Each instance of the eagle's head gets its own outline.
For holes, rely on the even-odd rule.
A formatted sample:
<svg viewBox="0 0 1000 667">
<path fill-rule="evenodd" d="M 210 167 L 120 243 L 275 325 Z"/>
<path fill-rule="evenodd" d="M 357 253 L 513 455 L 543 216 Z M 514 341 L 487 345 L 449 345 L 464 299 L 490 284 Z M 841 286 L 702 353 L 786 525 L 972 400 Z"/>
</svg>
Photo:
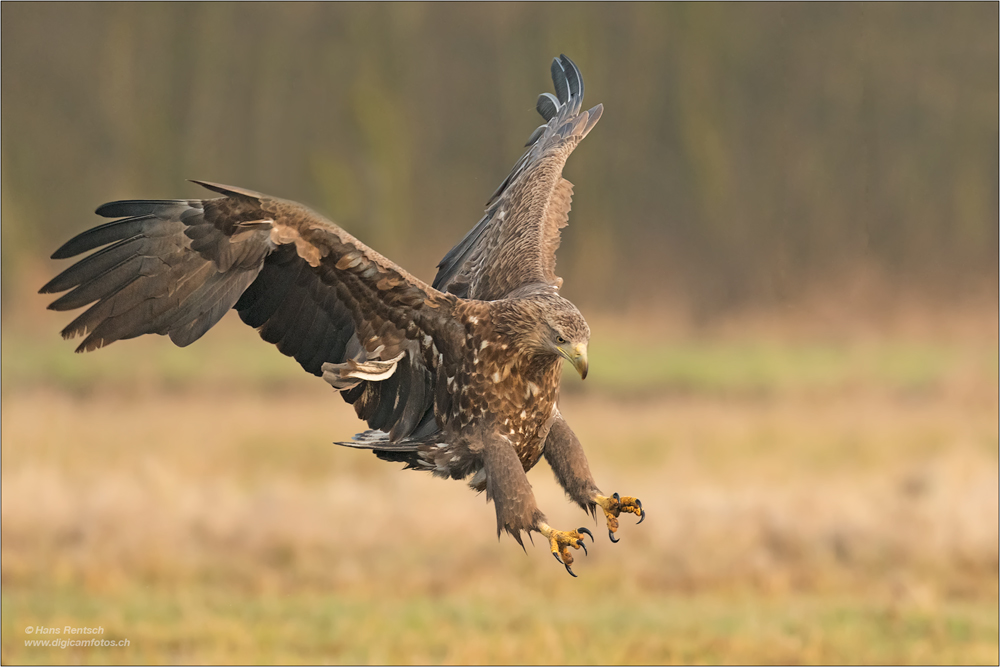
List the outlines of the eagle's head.
<svg viewBox="0 0 1000 667">
<path fill-rule="evenodd" d="M 562 357 L 569 361 L 584 379 L 588 375 L 588 349 L 590 329 L 579 310 L 569 301 L 550 288 L 539 289 L 537 285 L 533 285 L 501 302 L 494 302 L 493 322 L 497 332 L 515 341 L 515 349 L 528 360 L 548 362 Z"/>
<path fill-rule="evenodd" d="M 568 360 L 580 374 L 581 378 L 585 379 L 588 372 L 588 349 L 590 329 L 579 310 L 566 299 L 556 294 L 546 305 L 536 331 L 535 341 L 541 352 L 555 354 Z"/>
</svg>

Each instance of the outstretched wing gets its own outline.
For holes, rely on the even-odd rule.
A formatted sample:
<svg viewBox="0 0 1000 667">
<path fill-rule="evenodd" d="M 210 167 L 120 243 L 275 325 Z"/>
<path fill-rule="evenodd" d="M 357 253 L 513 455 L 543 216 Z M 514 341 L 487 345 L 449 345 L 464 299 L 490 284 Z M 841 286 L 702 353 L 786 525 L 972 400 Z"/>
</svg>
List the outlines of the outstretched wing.
<svg viewBox="0 0 1000 667">
<path fill-rule="evenodd" d="M 238 188 L 199 183 L 226 196 L 209 200 L 127 201 L 108 203 L 96 210 L 99 215 L 118 219 L 77 235 L 53 254 L 54 259 L 68 258 L 105 246 L 62 272 L 40 290 L 43 294 L 69 291 L 49 306 L 56 311 L 91 306 L 62 331 L 64 338 L 86 336 L 76 351 L 93 350 L 119 340 L 150 333 L 167 335 L 180 347 L 196 341 L 233 306 L 246 323 L 258 329 L 262 338 L 296 360 L 310 373 L 321 375 L 340 390 L 372 428 L 389 431 L 393 440 L 408 436 L 433 410 L 435 375 L 457 326 L 450 314 L 456 298 L 433 289 L 304 206 Z"/>
<path fill-rule="evenodd" d="M 562 282 L 555 274 L 555 254 L 560 241 L 560 229 L 566 225 L 571 204 L 572 183 L 562 178 L 562 169 L 569 155 L 599 120 L 603 109 L 602 104 L 581 113 L 584 86 L 579 70 L 569 58 L 563 55 L 553 61 L 551 70 L 556 94 L 542 93 L 535 107 L 547 122 L 534 131 L 527 142 L 528 149 L 487 203 L 485 215 L 441 261 L 433 285 L 437 289 L 470 299 L 493 300 L 502 298 L 521 286 L 538 283 L 560 287 Z"/>
</svg>

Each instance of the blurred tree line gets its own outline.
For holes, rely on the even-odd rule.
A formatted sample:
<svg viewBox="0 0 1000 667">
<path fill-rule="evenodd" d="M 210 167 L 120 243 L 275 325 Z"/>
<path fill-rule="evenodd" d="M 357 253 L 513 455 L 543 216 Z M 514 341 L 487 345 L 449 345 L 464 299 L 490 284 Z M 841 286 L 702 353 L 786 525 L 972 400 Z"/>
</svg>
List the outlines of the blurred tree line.
<svg viewBox="0 0 1000 667">
<path fill-rule="evenodd" d="M 603 101 L 606 115 L 570 160 L 565 175 L 577 185 L 573 213 L 558 261 L 567 296 L 589 307 L 622 307 L 652 299 L 681 300 L 709 313 L 737 304 L 779 302 L 815 285 L 837 285 L 847 271 L 873 270 L 894 284 L 948 296 L 987 282 L 995 291 L 998 260 L 998 4 L 948 4 L 464 4 L 4 3 L 2 13 L 2 264 L 4 293 L 29 288 L 20 277 L 71 235 L 98 222 L 92 209 L 111 199 L 212 196 L 182 179 L 196 178 L 238 185 L 307 203 L 426 280 L 438 259 L 480 217 L 483 203 L 509 170 L 539 118 L 533 108 L 538 93 L 551 90 L 550 58 L 564 52 L 578 63 L 586 79 L 588 106 Z"/>
</svg>

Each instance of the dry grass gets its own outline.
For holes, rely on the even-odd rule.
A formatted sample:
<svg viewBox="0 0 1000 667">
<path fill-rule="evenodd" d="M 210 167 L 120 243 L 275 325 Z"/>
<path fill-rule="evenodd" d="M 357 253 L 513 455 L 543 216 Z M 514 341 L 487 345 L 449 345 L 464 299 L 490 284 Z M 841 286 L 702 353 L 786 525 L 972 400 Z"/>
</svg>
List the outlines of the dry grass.
<svg viewBox="0 0 1000 667">
<path fill-rule="evenodd" d="M 602 488 L 640 496 L 650 515 L 640 528 L 626 520 L 617 546 L 596 529 L 597 543 L 575 566 L 579 579 L 568 578 L 539 542 L 524 554 L 511 540 L 495 538 L 493 509 L 461 484 L 436 480 L 328 443 L 357 430 L 352 411 L 314 380 L 226 366 L 204 378 L 179 375 L 162 383 L 156 363 L 121 365 L 120 374 L 93 385 L 52 372 L 40 381 L 27 381 L 10 345 L 4 345 L 3 448 L 3 662 L 342 662 L 347 663 L 996 662 L 998 633 L 998 440 L 995 335 L 942 344 L 925 340 L 825 347 L 760 344 L 765 361 L 736 361 L 729 342 L 691 347 L 704 364 L 663 362 L 665 381 L 628 394 L 610 379 L 586 393 L 566 393 L 562 409 L 585 444 Z M 129 638 L 127 649 L 25 648 L 26 625 L 103 625 L 109 638 Z M 592 525 L 565 498 L 543 463 L 530 475 L 540 504 L 557 526 Z M 858 371 L 832 373 L 830 354 Z M 24 358 L 42 354 L 19 342 Z M 795 356 L 798 349 L 834 351 Z M 817 358 L 822 370 L 802 367 Z"/>
</svg>

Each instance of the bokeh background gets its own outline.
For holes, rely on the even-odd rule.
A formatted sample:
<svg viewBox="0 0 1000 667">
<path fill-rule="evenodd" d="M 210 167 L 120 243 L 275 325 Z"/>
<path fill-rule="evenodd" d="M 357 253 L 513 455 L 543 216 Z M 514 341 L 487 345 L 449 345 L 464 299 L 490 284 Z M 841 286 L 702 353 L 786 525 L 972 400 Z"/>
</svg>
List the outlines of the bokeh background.
<svg viewBox="0 0 1000 667">
<path fill-rule="evenodd" d="M 317 662 L 375 663 L 996 662 L 998 635 L 998 4 L 466 4 L 4 3 L 2 10 L 2 662 Z M 127 341 L 82 357 L 57 336 L 70 317 L 48 312 L 36 289 L 60 268 L 46 257 L 66 238 L 98 222 L 92 209 L 113 199 L 202 196 L 186 177 L 234 184 L 307 203 L 422 278 L 474 222 L 537 123 L 535 97 L 551 88 L 548 65 L 559 52 L 573 57 L 585 76 L 588 104 L 605 103 L 605 115 L 566 167 L 577 190 L 557 269 L 593 329 L 589 380 L 566 377 L 561 408 L 586 446 L 601 487 L 641 497 L 649 517 L 638 529 L 625 520 L 618 546 L 602 535 L 570 579 L 539 540 L 526 551 L 494 534 L 494 510 L 461 484 L 432 479 L 330 444 L 360 428 L 349 406 L 231 317 L 185 351 L 162 339 Z M 100 626 L 127 649 L 26 647 L 26 626 Z M 530 476 L 541 506 L 558 526 L 592 525 L 566 500 L 543 462 Z"/>
</svg>

